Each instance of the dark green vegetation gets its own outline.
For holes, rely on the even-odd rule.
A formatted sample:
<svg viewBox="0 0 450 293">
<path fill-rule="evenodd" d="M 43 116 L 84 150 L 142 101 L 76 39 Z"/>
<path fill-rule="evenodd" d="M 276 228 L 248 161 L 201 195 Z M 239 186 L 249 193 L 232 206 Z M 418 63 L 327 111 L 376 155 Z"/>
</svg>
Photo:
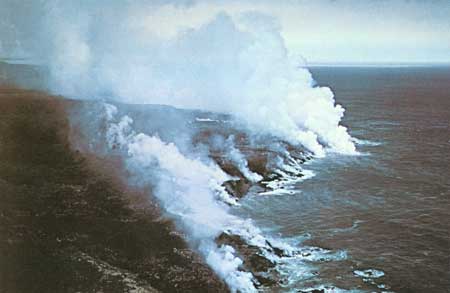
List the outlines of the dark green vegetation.
<svg viewBox="0 0 450 293">
<path fill-rule="evenodd" d="M 210 270 L 195 253 L 188 249 L 179 234 L 175 233 L 172 224 L 161 219 L 156 207 L 151 204 L 144 192 L 128 188 L 110 171 L 118 168 L 110 162 L 104 162 L 94 158 L 89 158 L 72 149 L 69 143 L 70 126 L 67 119 L 66 109 L 76 102 L 48 96 L 41 93 L 2 87 L 0 91 L 0 292 L 130 292 L 152 292 L 156 290 L 168 292 L 200 292 L 205 291 L 218 292 L 227 290 L 225 286 Z"/>
</svg>

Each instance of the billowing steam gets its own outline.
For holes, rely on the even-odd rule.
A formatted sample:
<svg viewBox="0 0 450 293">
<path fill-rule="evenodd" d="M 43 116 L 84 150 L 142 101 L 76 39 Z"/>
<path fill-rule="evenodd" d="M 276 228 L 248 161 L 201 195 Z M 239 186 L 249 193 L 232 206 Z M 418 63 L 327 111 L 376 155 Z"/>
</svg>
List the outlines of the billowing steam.
<svg viewBox="0 0 450 293">
<path fill-rule="evenodd" d="M 223 12 L 206 18 L 206 22 L 165 35 L 157 33 L 159 28 L 164 31 L 173 24 L 173 18 L 162 17 L 169 6 L 174 13 L 187 9 L 185 5 L 164 5 L 135 3 L 109 4 L 70 3 L 66 1 L 46 1 L 36 10 L 44 15 L 38 35 L 40 47 L 32 46 L 37 56 L 48 65 L 51 73 L 50 88 L 57 93 L 76 98 L 90 99 L 107 98 L 133 103 L 165 104 L 183 108 L 191 108 L 230 113 L 242 121 L 252 130 L 272 134 L 295 144 L 301 144 L 318 156 L 325 155 L 325 148 L 344 153 L 354 153 L 355 148 L 345 127 L 339 125 L 345 109 L 335 103 L 332 92 L 327 88 L 315 86 L 310 73 L 289 56 L 276 19 L 256 12 L 246 12 L 232 17 Z"/>
<path fill-rule="evenodd" d="M 174 144 L 162 142 L 160 138 L 140 133 L 134 133 L 131 126 L 132 120 L 127 116 L 122 117 L 119 121 L 115 121 L 114 117 L 118 110 L 114 106 L 106 104 L 106 116 L 110 124 L 107 135 L 109 145 L 121 148 L 127 153 L 128 169 L 143 183 L 149 180 L 151 185 L 157 182 L 154 193 L 163 205 L 166 212 L 177 221 L 184 231 L 188 232 L 189 240 L 204 256 L 209 265 L 225 280 L 233 291 L 251 292 L 255 290 L 252 280 L 253 274 L 238 270 L 243 261 L 236 256 L 232 247 L 227 245 L 217 246 L 214 241 L 221 232 L 231 228 L 243 228 L 242 220 L 228 213 L 228 204 L 236 204 L 236 200 L 229 195 L 221 184 L 231 178 L 212 162 L 206 164 L 198 160 L 185 157 Z"/>
<path fill-rule="evenodd" d="M 225 143 L 225 150 L 231 162 L 233 162 L 238 168 L 247 180 L 248 180 L 254 183 L 260 181 L 264 178 L 259 174 L 255 172 L 254 172 L 249 169 L 247 160 L 240 150 L 235 147 L 234 142 L 234 136 L 229 136 Z"/>
</svg>

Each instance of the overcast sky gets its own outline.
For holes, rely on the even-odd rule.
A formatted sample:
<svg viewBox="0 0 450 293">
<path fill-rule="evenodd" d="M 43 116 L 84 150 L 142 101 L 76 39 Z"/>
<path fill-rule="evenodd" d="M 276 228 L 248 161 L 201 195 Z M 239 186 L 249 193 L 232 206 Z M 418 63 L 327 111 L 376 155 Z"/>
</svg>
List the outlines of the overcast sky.
<svg viewBox="0 0 450 293">
<path fill-rule="evenodd" d="M 148 29 L 162 37 L 169 38 L 177 34 L 180 30 L 198 27 L 214 17 L 219 11 L 225 11 L 237 19 L 242 12 L 256 10 L 275 17 L 280 25 L 282 35 L 290 52 L 301 55 L 310 63 L 318 62 L 331 63 L 374 63 L 423 62 L 450 62 L 450 1 L 414 0 L 352 1 L 348 0 L 280 1 L 160 1 L 150 9 L 137 11 L 136 21 L 147 22 Z M 39 18 L 35 13 L 41 13 L 42 0 L 30 1 L 0 0 L 0 58 L 27 56 L 26 48 L 17 48 L 17 46 L 26 47 L 21 37 L 35 34 L 31 28 L 39 28 L 32 23 L 37 22 Z M 98 1 L 101 5 L 110 5 L 119 1 L 112 2 Z M 26 30 L 28 34 L 23 34 L 20 30 Z M 28 3 L 22 5 L 16 2 Z"/>
</svg>

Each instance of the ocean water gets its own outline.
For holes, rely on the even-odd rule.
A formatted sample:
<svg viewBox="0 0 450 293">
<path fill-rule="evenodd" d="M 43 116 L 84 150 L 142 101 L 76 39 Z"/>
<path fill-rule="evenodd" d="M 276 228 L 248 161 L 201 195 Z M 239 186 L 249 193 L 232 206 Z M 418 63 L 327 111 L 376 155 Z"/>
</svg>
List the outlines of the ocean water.
<svg viewBox="0 0 450 293">
<path fill-rule="evenodd" d="M 273 287 L 273 291 L 308 290 L 327 287 L 330 292 L 338 289 L 375 292 L 450 292 L 450 101 L 450 67 L 388 67 L 384 68 L 342 67 L 331 68 L 322 67 L 311 70 L 318 84 L 331 86 L 338 101 L 347 109 L 343 122 L 356 140 L 360 156 L 347 156 L 330 153 L 326 158 L 310 160 L 303 168 L 316 174 L 312 178 L 295 183 L 290 194 L 273 195 L 249 194 L 234 211 L 238 216 L 251 218 L 265 233 L 273 235 L 298 246 L 326 249 L 326 253 L 316 258 L 307 256 L 297 261 L 288 261 L 279 269 L 287 275 L 288 282 L 281 287 Z"/>
</svg>

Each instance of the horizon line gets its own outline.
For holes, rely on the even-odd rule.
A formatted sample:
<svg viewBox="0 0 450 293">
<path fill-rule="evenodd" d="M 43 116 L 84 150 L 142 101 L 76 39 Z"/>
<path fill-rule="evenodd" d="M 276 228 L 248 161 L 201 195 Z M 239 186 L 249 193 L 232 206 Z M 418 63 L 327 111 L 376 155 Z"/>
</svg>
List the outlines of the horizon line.
<svg viewBox="0 0 450 293">
<path fill-rule="evenodd" d="M 421 67 L 442 66 L 450 66 L 450 61 L 432 62 L 406 62 L 400 61 L 402 62 L 306 62 L 305 67 Z"/>
</svg>

